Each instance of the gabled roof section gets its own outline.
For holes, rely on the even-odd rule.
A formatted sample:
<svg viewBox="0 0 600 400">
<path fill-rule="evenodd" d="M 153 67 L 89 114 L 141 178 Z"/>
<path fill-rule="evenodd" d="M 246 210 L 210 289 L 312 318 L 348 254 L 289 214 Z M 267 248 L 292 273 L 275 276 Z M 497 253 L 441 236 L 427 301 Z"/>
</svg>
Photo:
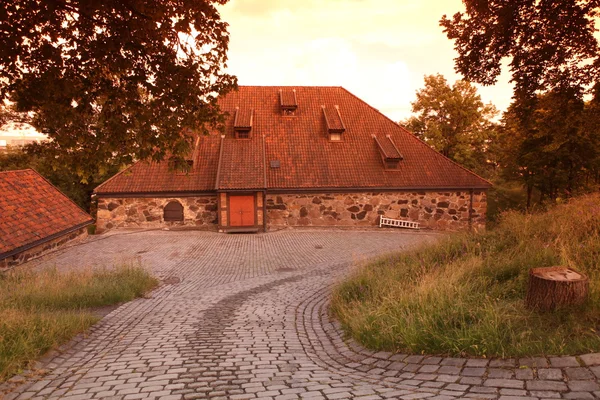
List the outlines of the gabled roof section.
<svg viewBox="0 0 600 400">
<path fill-rule="evenodd" d="M 218 161 L 220 138 L 218 134 L 212 135 L 199 135 L 197 144 L 194 152 L 193 167 L 187 174 L 177 173 L 170 168 L 167 161 L 162 162 L 140 161 L 120 172 L 96 188 L 94 192 L 98 194 L 109 195 L 119 195 L 137 193 L 162 193 L 185 192 L 205 192 L 214 191 Z"/>
<path fill-rule="evenodd" d="M 399 150 L 392 139 L 391 135 L 387 135 L 380 139 L 375 135 L 372 135 L 380 151 L 382 156 L 386 159 L 395 160 L 402 160 L 403 158 Z"/>
<path fill-rule="evenodd" d="M 295 89 L 287 88 L 283 88 L 279 90 L 280 98 L 280 105 L 282 110 L 286 110 L 293 111 L 298 108 L 298 102 Z"/>
<path fill-rule="evenodd" d="M 252 126 L 253 116 L 253 109 L 236 107 L 236 110 L 234 120 L 234 129 L 237 131 L 247 131 L 251 130 Z"/>
<path fill-rule="evenodd" d="M 334 105 L 336 106 L 330 107 L 322 106 L 323 112 L 324 117 L 326 122 L 328 133 L 341 133 L 345 132 L 346 128 L 343 121 L 339 109 L 339 105 Z"/>
<path fill-rule="evenodd" d="M 93 223 L 93 219 L 84 211 L 43 177 L 32 169 L 0 172 L 0 260 L 43 243 Z"/>
<path fill-rule="evenodd" d="M 192 173 L 178 176 L 163 163 L 138 163 L 98 187 L 95 192 L 102 195 L 125 193 L 197 192 L 221 190 L 265 189 L 277 191 L 294 190 L 386 190 L 487 189 L 490 183 L 438 153 L 425 143 L 366 103 L 341 87 L 292 87 L 240 86 L 238 90 L 219 98 L 219 107 L 230 115 L 226 121 L 221 157 L 219 162 L 221 131 L 200 137 Z M 242 140 L 234 139 L 236 108 L 252 110 L 252 135 Z M 301 111 L 290 118 L 280 111 L 283 103 L 301 104 Z M 386 169 L 381 157 L 402 160 L 393 173 Z M 323 129 L 342 130 L 344 140 L 332 142 Z M 279 167 L 271 167 L 271 161 L 278 161 Z M 287 101 L 287 95 L 294 98 Z"/>
</svg>

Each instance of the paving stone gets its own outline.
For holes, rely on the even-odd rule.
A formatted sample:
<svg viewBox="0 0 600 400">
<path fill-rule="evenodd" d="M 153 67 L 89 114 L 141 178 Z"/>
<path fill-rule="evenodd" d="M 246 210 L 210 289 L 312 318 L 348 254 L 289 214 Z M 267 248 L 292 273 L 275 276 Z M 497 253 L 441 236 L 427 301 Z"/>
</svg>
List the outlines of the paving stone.
<svg viewBox="0 0 600 400">
<path fill-rule="evenodd" d="M 531 369 L 527 368 L 520 368 L 515 370 L 515 378 L 521 380 L 529 380 L 533 379 L 533 372 Z"/>
<path fill-rule="evenodd" d="M 577 361 L 576 357 L 566 356 L 564 357 L 551 357 L 549 358 L 550 364 L 552 367 L 557 368 L 574 367 L 578 367 L 580 366 L 578 361 Z"/>
<path fill-rule="evenodd" d="M 538 378 L 541 380 L 562 380 L 563 378 L 562 370 L 558 368 L 545 368 L 543 369 L 538 369 L 537 372 Z"/>
<path fill-rule="evenodd" d="M 526 381 L 527 390 L 534 391 L 532 390 L 553 391 L 568 391 L 567 385 L 563 382 L 551 381 L 535 380 L 533 381 Z"/>
<path fill-rule="evenodd" d="M 512 369 L 495 368 L 492 368 L 488 369 L 488 378 L 494 378 L 509 379 L 513 377 L 514 375 L 514 370 Z"/>
<path fill-rule="evenodd" d="M 569 393 L 565 393 L 563 397 L 566 399 L 576 399 L 580 400 L 591 399 L 595 399 L 594 395 L 592 393 L 586 392 L 571 392 Z"/>
<path fill-rule="evenodd" d="M 589 366 L 593 366 L 600 365 L 600 353 L 591 353 L 589 354 L 581 355 L 579 358 L 582 360 L 585 365 Z"/>
<path fill-rule="evenodd" d="M 479 368 L 465 367 L 460 374 L 463 376 L 472 377 L 479 377 L 483 376 L 486 372 L 486 368 Z"/>
<path fill-rule="evenodd" d="M 476 368 L 485 367 L 488 365 L 489 361 L 490 360 L 484 359 L 467 359 L 465 365 L 467 367 L 472 367 Z"/>
<path fill-rule="evenodd" d="M 598 383 L 591 381 L 577 381 L 573 380 L 568 382 L 568 386 L 571 391 L 579 392 L 580 391 L 587 391 L 589 392 L 596 391 L 600 390 Z"/>
<path fill-rule="evenodd" d="M 484 381 L 484 386 L 492 387 L 505 388 L 512 388 L 521 389 L 525 386 L 523 381 L 520 381 L 512 379 L 488 379 Z"/>
<path fill-rule="evenodd" d="M 255 235 L 223 235 L 210 232 L 182 231 L 114 232 L 60 252 L 35 265 L 89 265 L 94 268 L 113 264 L 115 259 L 139 261 L 164 283 L 145 298 L 135 300 L 114 310 L 82 337 L 48 356 L 42 365 L 50 374 L 38 380 L 16 382 L 16 392 L 5 395 L 5 399 L 25 398 L 51 400 L 72 398 L 155 399 L 319 399 L 360 398 L 364 400 L 410 398 L 448 399 L 581 398 L 600 397 L 600 356 L 593 354 L 576 357 L 505 359 L 477 359 L 399 354 L 366 350 L 353 341 L 345 341 L 340 324 L 332 319 L 327 308 L 332 286 L 346 275 L 355 261 L 429 240 L 433 235 L 395 231 L 345 231 L 291 230 Z M 332 251 L 314 251 L 317 244 Z"/>
</svg>

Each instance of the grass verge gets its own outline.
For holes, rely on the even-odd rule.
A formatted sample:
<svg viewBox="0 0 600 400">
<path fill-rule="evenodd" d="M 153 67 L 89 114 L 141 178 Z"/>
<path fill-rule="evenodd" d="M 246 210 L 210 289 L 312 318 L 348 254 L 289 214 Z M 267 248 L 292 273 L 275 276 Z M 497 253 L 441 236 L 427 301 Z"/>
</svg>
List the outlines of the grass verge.
<svg viewBox="0 0 600 400">
<path fill-rule="evenodd" d="M 374 349 L 425 354 L 498 357 L 577 354 L 600 350 L 600 224 L 600 195 L 591 195 L 572 200 L 569 204 L 558 205 L 544 214 L 526 215 L 515 212 L 504 213 L 497 227 L 489 232 L 470 234 L 456 234 L 437 243 L 376 260 L 358 269 L 355 274 L 335 289 L 331 309 L 341 322 L 346 332 L 367 347 Z M 586 273 L 590 279 L 590 297 L 588 303 L 580 307 L 548 313 L 533 313 L 524 308 L 524 302 L 529 268 L 564 265 Z"/>
<path fill-rule="evenodd" d="M 120 266 L 110 270 L 92 270 L 59 272 L 55 269 L 34 272 L 17 269 L 0 276 L 0 382 L 17 373 L 30 362 L 49 350 L 67 341 L 77 334 L 84 331 L 97 321 L 98 317 L 94 316 L 93 309 L 129 301 L 142 295 L 157 286 L 158 282 L 139 266 Z"/>
</svg>

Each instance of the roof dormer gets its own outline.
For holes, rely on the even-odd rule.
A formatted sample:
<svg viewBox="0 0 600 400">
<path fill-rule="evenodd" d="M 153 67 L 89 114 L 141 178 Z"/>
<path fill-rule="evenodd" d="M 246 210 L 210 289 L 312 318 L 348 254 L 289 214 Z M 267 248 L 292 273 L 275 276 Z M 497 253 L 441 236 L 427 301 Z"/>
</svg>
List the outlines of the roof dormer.
<svg viewBox="0 0 600 400">
<path fill-rule="evenodd" d="M 298 105 L 295 88 L 294 90 L 287 89 L 279 89 L 280 101 L 280 107 L 283 115 L 291 116 L 295 115 Z"/>
<path fill-rule="evenodd" d="M 401 154 L 390 135 L 386 135 L 385 137 L 380 140 L 376 135 L 372 135 L 377 145 L 380 152 L 385 169 L 390 170 L 398 169 L 399 163 L 403 158 L 402 154 Z"/>
<path fill-rule="evenodd" d="M 234 129 L 235 137 L 239 139 L 245 139 L 250 138 L 253 120 L 253 109 L 244 108 L 236 107 L 234 122 Z"/>
<path fill-rule="evenodd" d="M 334 107 L 330 107 L 322 106 L 322 108 L 326 123 L 328 136 L 330 141 L 342 141 L 342 135 L 346 129 L 339 110 L 339 106 L 335 105 Z"/>
</svg>

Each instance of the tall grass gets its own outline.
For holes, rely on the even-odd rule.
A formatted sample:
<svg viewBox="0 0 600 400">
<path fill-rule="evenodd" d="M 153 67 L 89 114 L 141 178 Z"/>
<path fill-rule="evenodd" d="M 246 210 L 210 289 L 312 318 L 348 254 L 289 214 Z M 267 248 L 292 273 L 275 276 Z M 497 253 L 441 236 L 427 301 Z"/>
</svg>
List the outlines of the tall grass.
<svg viewBox="0 0 600 400">
<path fill-rule="evenodd" d="M 600 271 L 600 195 L 590 195 L 556 207 L 543 214 L 525 215 L 515 212 L 504 213 L 497 227 L 485 233 L 454 235 L 440 242 L 409 252 L 401 253 L 374 261 L 358 270 L 351 278 L 336 288 L 331 308 L 350 335 L 369 348 L 432 354 L 487 356 L 512 356 L 586 353 L 600 350 Z M 590 300 L 585 306 L 548 313 L 533 313 L 523 307 L 529 268 L 564 265 L 586 273 L 590 279 Z"/>
<path fill-rule="evenodd" d="M 18 269 L 0 276 L 0 381 L 4 380 L 50 349 L 64 343 L 77 334 L 84 331 L 99 319 L 92 312 L 94 308 L 116 304 L 131 300 L 142 295 L 156 286 L 158 282 L 140 267 L 121 266 L 111 270 L 80 270 L 60 273 L 55 268 L 39 272 L 23 271 Z"/>
</svg>

